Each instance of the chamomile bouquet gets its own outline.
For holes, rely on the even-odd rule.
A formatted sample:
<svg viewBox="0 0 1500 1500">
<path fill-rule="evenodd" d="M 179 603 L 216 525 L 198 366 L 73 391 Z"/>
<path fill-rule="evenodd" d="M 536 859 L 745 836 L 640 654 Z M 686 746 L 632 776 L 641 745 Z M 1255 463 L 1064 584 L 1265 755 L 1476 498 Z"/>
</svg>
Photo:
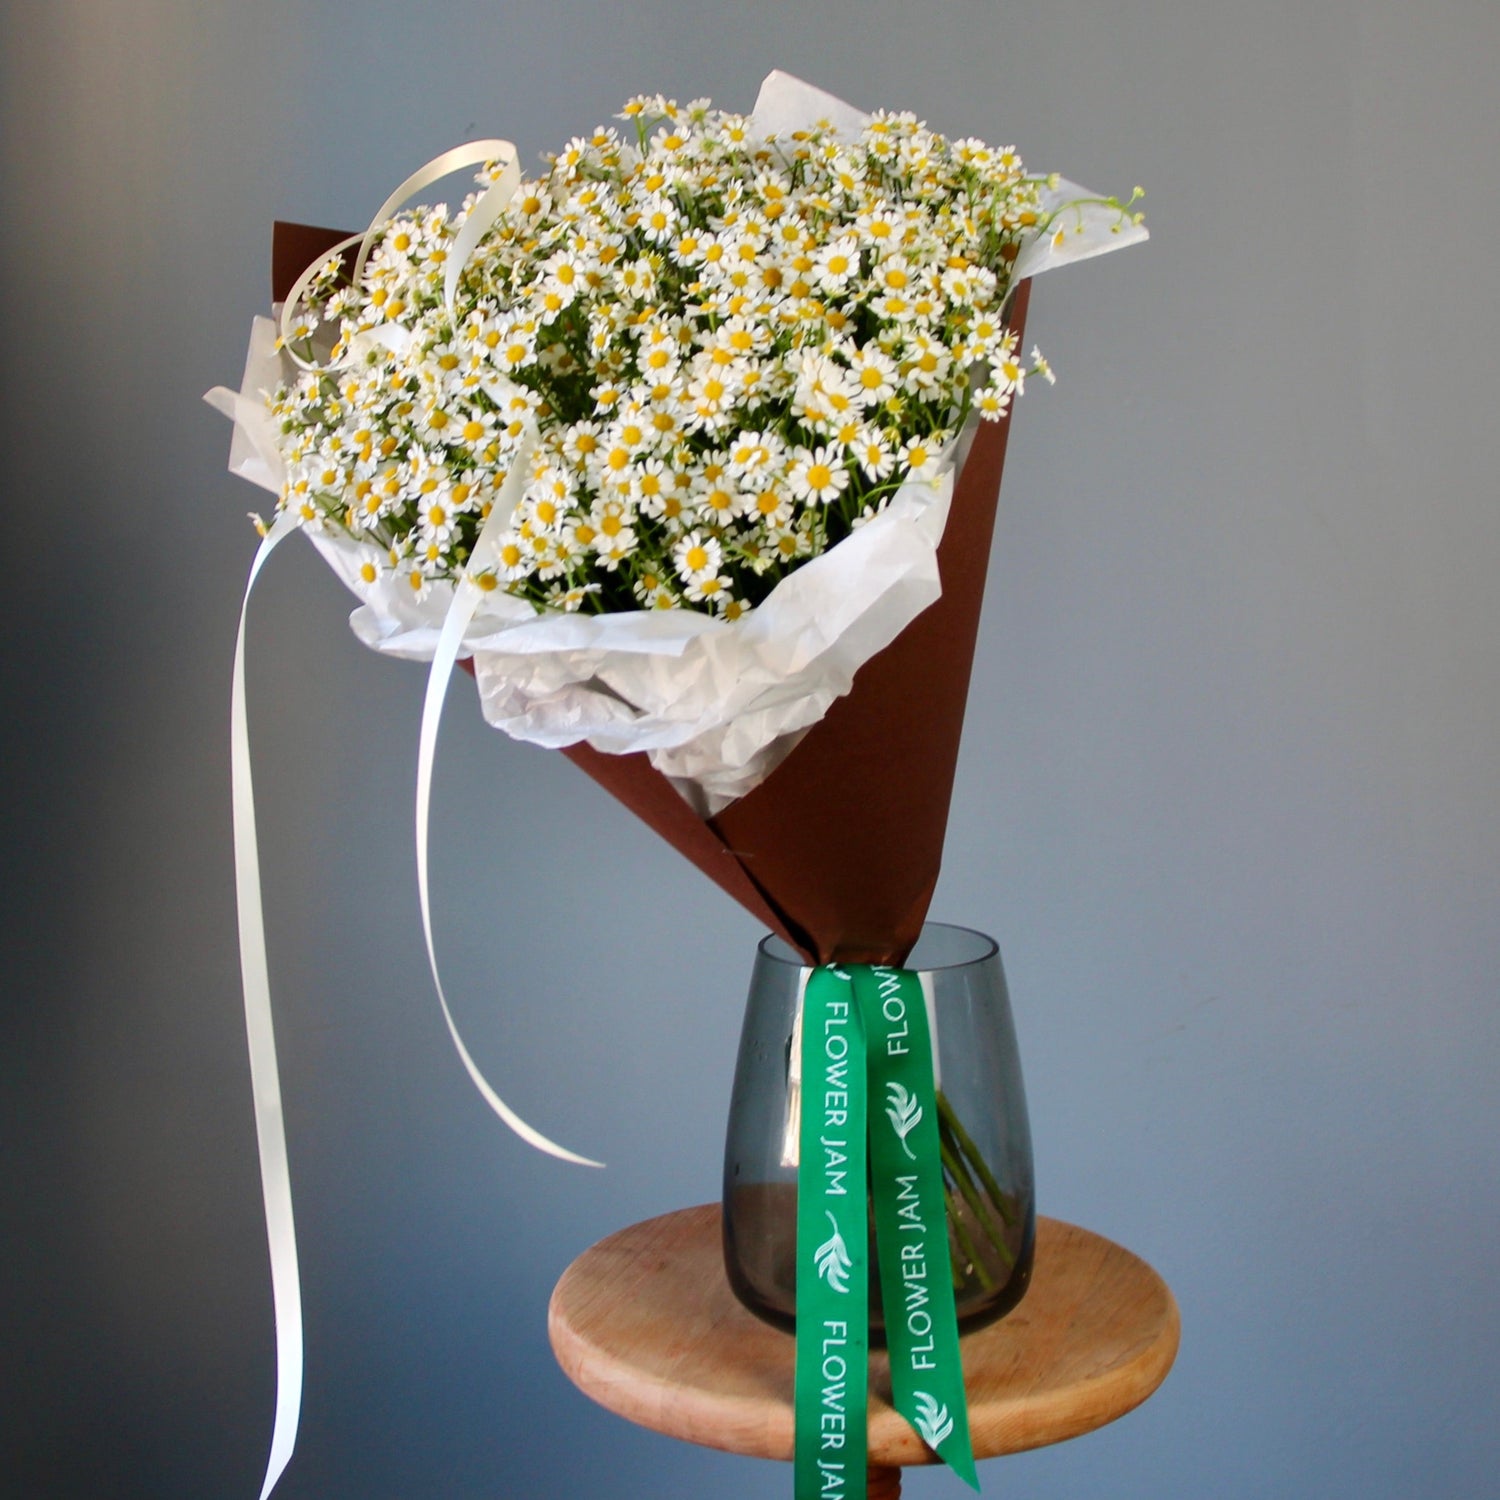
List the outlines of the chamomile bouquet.
<svg viewBox="0 0 1500 1500">
<path fill-rule="evenodd" d="M 349 256 L 330 255 L 305 278 L 253 373 L 262 448 L 280 512 L 305 529 L 362 602 L 353 627 L 371 647 L 427 659 L 458 581 L 469 577 L 486 595 L 465 635 L 487 717 L 510 733 L 544 744 L 645 751 L 700 812 L 713 813 L 760 782 L 851 682 L 854 672 L 938 596 L 934 559 L 958 462 L 975 420 L 1000 421 L 1031 375 L 1052 376 L 1038 350 L 1024 356 L 1009 310 L 1018 281 L 1047 264 L 1105 250 L 1144 234 L 1129 206 L 1026 171 L 1015 149 L 941 136 L 908 113 L 865 115 L 774 74 L 751 117 L 653 96 L 629 100 L 619 122 L 568 142 L 536 177 L 519 180 L 482 234 L 472 234 L 474 207 L 512 165 L 495 160 L 459 206 L 407 209 L 372 227 L 351 278 Z M 507 511 L 479 540 L 503 492 Z"/>
</svg>

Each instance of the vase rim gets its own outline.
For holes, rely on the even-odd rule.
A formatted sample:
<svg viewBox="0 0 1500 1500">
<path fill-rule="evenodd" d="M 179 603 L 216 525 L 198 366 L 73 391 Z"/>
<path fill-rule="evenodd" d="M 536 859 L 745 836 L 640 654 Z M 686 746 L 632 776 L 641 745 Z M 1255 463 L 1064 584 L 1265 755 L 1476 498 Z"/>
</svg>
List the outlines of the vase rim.
<svg viewBox="0 0 1500 1500">
<path fill-rule="evenodd" d="M 946 962 L 922 963 L 913 966 L 919 972 L 932 973 L 966 968 L 991 961 L 999 955 L 999 945 L 993 937 L 977 930 L 957 924 L 926 921 L 912 952 L 920 958 L 920 949 L 929 936 L 950 941 L 966 939 L 973 940 L 973 947 L 962 956 Z M 782 938 L 770 932 L 759 943 L 757 951 L 764 961 L 800 970 L 809 968 L 802 956 Z"/>
</svg>

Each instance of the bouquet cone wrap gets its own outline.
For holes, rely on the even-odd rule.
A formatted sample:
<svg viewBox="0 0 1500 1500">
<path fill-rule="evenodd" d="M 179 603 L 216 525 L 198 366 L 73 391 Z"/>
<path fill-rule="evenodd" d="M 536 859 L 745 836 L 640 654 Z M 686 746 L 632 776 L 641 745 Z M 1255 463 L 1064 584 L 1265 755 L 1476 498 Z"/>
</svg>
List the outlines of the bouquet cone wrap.
<svg viewBox="0 0 1500 1500">
<path fill-rule="evenodd" d="M 564 749 L 566 755 L 811 963 L 901 963 L 918 937 L 938 878 L 1009 430 L 1009 415 L 997 423 L 979 423 L 958 477 L 938 556 L 942 596 L 857 672 L 851 692 L 838 700 L 765 781 L 710 818 L 702 818 L 643 753 L 606 754 L 582 742 Z M 282 301 L 303 269 L 346 237 L 341 231 L 277 222 L 273 241 L 272 300 Z M 1022 338 L 1030 287 L 1023 281 L 1011 297 L 1008 322 Z"/>
<path fill-rule="evenodd" d="M 986 576 L 1009 425 L 981 422 L 958 478 L 938 557 L 943 595 L 856 674 L 851 692 L 838 700 L 764 782 L 708 820 L 702 820 L 642 754 L 612 757 L 580 744 L 563 752 L 813 963 L 902 963 L 919 935 L 938 878 Z M 1012 302 L 1011 326 L 1021 329 L 1029 287 L 1023 283 Z"/>
</svg>

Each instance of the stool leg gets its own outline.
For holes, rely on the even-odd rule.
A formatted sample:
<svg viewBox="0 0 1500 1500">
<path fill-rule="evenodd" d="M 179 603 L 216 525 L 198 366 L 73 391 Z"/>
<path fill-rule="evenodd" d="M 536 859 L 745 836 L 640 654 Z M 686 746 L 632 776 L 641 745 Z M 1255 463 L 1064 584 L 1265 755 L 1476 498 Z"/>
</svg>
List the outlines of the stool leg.
<svg viewBox="0 0 1500 1500">
<path fill-rule="evenodd" d="M 872 1466 L 867 1471 L 867 1500 L 899 1500 L 901 1489 L 901 1469 L 897 1467 L 880 1467 Z"/>
</svg>

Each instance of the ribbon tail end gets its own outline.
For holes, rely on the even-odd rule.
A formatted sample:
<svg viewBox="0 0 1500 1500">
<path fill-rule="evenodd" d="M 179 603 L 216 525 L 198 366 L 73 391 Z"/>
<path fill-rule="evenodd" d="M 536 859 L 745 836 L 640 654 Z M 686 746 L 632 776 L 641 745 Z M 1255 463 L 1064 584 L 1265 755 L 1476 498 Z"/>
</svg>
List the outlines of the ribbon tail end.
<svg viewBox="0 0 1500 1500">
<path fill-rule="evenodd" d="M 939 1456 L 954 1474 L 975 1492 L 979 1493 L 981 1488 L 976 1466 L 972 1453 L 966 1444 L 962 1452 L 956 1452 L 950 1457 L 939 1452 Z"/>
</svg>

